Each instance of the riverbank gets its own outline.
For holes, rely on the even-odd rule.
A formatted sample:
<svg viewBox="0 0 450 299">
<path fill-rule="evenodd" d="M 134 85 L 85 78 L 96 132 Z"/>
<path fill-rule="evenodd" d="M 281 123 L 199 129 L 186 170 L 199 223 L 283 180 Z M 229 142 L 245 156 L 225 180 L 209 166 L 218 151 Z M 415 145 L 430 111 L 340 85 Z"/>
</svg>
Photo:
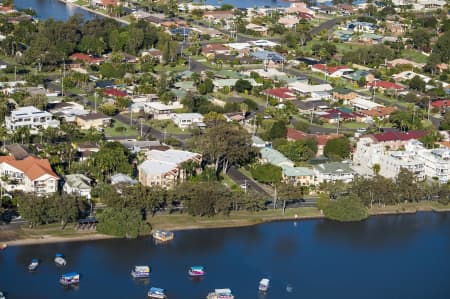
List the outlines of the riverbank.
<svg viewBox="0 0 450 299">
<path fill-rule="evenodd" d="M 125 25 L 129 25 L 131 23 L 127 21 L 120 18 L 114 17 L 103 13 L 97 10 L 78 4 L 74 2 L 69 2 L 65 0 L 57 0 L 60 2 L 64 4 L 69 6 L 73 6 L 84 10 L 89 12 L 103 17 L 112 19 L 116 21 Z"/>
<path fill-rule="evenodd" d="M 176 231 L 198 229 L 225 228 L 250 226 L 268 222 L 281 221 L 289 221 L 315 219 L 324 218 L 323 214 L 316 208 L 309 207 L 307 208 L 301 208 L 287 209 L 284 215 L 281 210 L 267 210 L 254 213 L 245 211 L 232 212 L 229 216 L 222 215 L 218 215 L 214 217 L 198 217 L 182 214 L 175 214 L 157 215 L 148 219 L 154 229 L 162 229 Z M 17 230 L 0 230 L 0 243 L 6 243 L 11 246 L 81 241 L 89 241 L 116 238 L 113 236 L 105 235 L 94 232 L 77 231 L 72 228 L 68 228 L 61 230 L 58 225 L 49 225 L 35 229 L 21 228 Z M 398 214 L 412 214 L 423 211 L 434 212 L 450 212 L 450 205 L 442 205 L 436 202 L 420 202 L 418 203 L 407 203 L 394 206 L 376 207 L 369 209 L 369 216 L 395 215 Z"/>
</svg>

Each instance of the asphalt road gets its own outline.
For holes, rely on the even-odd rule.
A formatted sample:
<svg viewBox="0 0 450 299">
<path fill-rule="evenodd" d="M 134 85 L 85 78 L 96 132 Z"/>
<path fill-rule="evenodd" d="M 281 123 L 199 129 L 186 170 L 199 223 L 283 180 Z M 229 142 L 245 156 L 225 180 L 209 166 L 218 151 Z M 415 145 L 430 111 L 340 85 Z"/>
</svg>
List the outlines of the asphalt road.
<svg viewBox="0 0 450 299">
<path fill-rule="evenodd" d="M 273 196 L 269 194 L 254 181 L 253 180 L 253 179 L 248 177 L 241 172 L 239 170 L 232 166 L 233 167 L 230 167 L 227 173 L 231 179 L 240 185 L 246 183 L 249 190 L 254 190 L 259 193 L 270 198 Z"/>
<path fill-rule="evenodd" d="M 333 18 L 335 19 L 331 19 L 323 23 L 318 26 L 313 28 L 310 30 L 310 34 L 311 36 L 319 34 L 322 30 L 328 30 L 335 26 L 340 19 L 338 18 Z"/>
</svg>

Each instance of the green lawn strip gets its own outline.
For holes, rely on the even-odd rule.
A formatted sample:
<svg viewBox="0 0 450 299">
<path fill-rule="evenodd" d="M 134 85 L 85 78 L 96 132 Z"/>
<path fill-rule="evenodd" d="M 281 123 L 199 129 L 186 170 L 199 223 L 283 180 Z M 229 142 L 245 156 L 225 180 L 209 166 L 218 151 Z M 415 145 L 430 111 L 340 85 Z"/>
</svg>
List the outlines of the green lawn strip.
<svg viewBox="0 0 450 299">
<path fill-rule="evenodd" d="M 144 124 L 148 125 L 158 130 L 159 131 L 164 131 L 169 134 L 190 134 L 190 131 L 187 129 L 183 130 L 175 125 L 171 120 L 159 120 L 151 119 L 153 120 L 148 120 L 144 121 Z"/>
<path fill-rule="evenodd" d="M 105 128 L 105 136 L 110 137 L 131 136 L 135 136 L 139 133 L 138 132 L 135 128 L 130 127 L 129 125 L 122 122 L 116 120 L 116 121 L 113 122 L 113 126 L 111 127 Z M 123 128 L 123 130 L 119 130 L 116 128 Z"/>
</svg>

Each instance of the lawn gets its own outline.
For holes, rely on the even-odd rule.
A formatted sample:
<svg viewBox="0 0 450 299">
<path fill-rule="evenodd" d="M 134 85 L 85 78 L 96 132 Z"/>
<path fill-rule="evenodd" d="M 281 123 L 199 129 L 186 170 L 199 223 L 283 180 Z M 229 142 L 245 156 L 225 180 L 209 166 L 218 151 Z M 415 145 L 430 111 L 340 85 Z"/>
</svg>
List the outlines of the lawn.
<svg viewBox="0 0 450 299">
<path fill-rule="evenodd" d="M 157 120 L 154 119 L 150 120 L 146 120 L 144 123 L 159 131 L 164 131 L 169 134 L 190 134 L 190 130 L 183 130 L 175 125 L 171 120 Z"/>
<path fill-rule="evenodd" d="M 133 128 L 126 124 L 119 121 L 114 121 L 112 127 L 105 128 L 105 136 L 108 137 L 132 136 L 136 136 L 138 135 L 138 131 L 134 128 Z"/>
<path fill-rule="evenodd" d="M 361 128 L 367 128 L 368 125 L 366 123 L 354 122 L 350 122 L 348 123 L 343 123 L 343 127 L 349 129 L 353 129 L 353 130 Z"/>
<path fill-rule="evenodd" d="M 401 56 L 403 58 L 409 59 L 414 61 L 418 63 L 426 63 L 428 59 L 428 57 L 420 52 L 416 50 L 412 49 L 406 49 L 402 51 Z"/>
</svg>

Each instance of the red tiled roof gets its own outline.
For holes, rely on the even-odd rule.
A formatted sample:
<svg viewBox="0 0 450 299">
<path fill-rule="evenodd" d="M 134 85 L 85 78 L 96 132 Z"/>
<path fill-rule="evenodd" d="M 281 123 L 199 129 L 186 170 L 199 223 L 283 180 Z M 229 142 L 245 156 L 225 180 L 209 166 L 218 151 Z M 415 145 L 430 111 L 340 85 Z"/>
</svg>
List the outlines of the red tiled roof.
<svg viewBox="0 0 450 299">
<path fill-rule="evenodd" d="M 40 159 L 30 156 L 22 160 L 17 160 L 11 156 L 4 156 L 0 158 L 0 163 L 6 163 L 19 170 L 23 172 L 30 180 L 34 180 L 42 176 L 47 174 L 56 178 L 58 177 L 54 172 L 51 167 L 49 161 L 46 159 Z"/>
<path fill-rule="evenodd" d="M 104 59 L 99 57 L 97 58 L 96 58 L 90 55 L 82 53 L 75 53 L 70 56 L 70 58 L 73 60 L 77 60 L 84 61 L 90 63 L 96 63 L 104 61 L 102 60 Z"/>
<path fill-rule="evenodd" d="M 277 98 L 289 100 L 290 99 L 296 99 L 296 97 L 294 93 L 294 91 L 289 88 L 285 87 L 280 87 L 282 88 L 278 88 L 268 89 L 264 91 L 264 94 Z"/>
<path fill-rule="evenodd" d="M 329 113 L 325 115 L 322 115 L 322 117 L 329 119 L 340 118 L 341 120 L 352 119 L 356 117 L 357 115 L 354 113 L 347 113 L 336 109 L 332 109 L 324 112 Z"/>
<path fill-rule="evenodd" d="M 301 131 L 296 130 L 292 128 L 288 128 L 287 131 L 287 138 L 293 140 L 302 140 L 311 139 L 309 138 L 315 139 L 318 145 L 321 146 L 325 145 L 328 140 L 344 136 L 341 134 L 328 134 L 330 135 L 322 134 L 308 134 Z"/>
<path fill-rule="evenodd" d="M 418 139 L 425 136 L 429 134 L 429 132 L 425 131 L 410 131 L 408 132 L 390 132 L 375 134 L 371 135 L 379 142 L 394 141 L 407 141 L 413 139 Z"/>
<path fill-rule="evenodd" d="M 328 73 L 326 74 L 332 74 L 339 70 L 346 69 L 350 68 L 349 67 L 342 65 L 343 66 L 339 66 L 331 67 L 333 66 L 328 66 L 325 64 L 315 64 L 311 67 L 321 71 L 326 72 Z"/>
<path fill-rule="evenodd" d="M 430 104 L 434 107 L 442 108 L 443 107 L 449 107 L 450 105 L 450 100 L 436 100 L 438 101 L 434 101 Z"/>
<path fill-rule="evenodd" d="M 108 88 L 104 90 L 104 93 L 107 95 L 115 97 L 126 97 L 127 95 L 127 93 L 120 90 L 119 90 L 112 88 Z"/>
<path fill-rule="evenodd" d="M 403 85 L 387 81 L 377 81 L 375 82 L 371 82 L 367 83 L 367 86 L 370 87 L 374 86 L 374 87 L 378 88 L 389 89 L 404 90 L 405 88 Z"/>
</svg>

